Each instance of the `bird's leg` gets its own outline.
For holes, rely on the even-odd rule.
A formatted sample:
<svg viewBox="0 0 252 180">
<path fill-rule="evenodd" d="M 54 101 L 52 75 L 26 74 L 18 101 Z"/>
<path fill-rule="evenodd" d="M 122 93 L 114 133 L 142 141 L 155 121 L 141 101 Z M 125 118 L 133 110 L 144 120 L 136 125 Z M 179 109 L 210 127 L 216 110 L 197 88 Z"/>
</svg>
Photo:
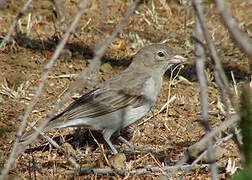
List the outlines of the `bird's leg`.
<svg viewBox="0 0 252 180">
<path fill-rule="evenodd" d="M 114 132 L 114 130 L 110 130 L 106 129 L 107 130 L 104 130 L 102 134 L 103 134 L 104 139 L 110 147 L 113 152 L 114 155 L 118 153 L 118 152 L 114 146 L 113 145 L 111 141 L 110 140 L 111 137 Z"/>
<path fill-rule="evenodd" d="M 130 149 L 134 151 L 136 149 L 134 145 L 133 145 L 128 141 L 120 135 L 120 130 L 117 131 L 117 136 L 118 138 L 121 142 L 126 144 Z"/>
<path fill-rule="evenodd" d="M 110 147 L 113 152 L 114 155 L 118 153 L 118 152 L 111 142 L 110 139 L 105 139 L 105 140 Z"/>
</svg>

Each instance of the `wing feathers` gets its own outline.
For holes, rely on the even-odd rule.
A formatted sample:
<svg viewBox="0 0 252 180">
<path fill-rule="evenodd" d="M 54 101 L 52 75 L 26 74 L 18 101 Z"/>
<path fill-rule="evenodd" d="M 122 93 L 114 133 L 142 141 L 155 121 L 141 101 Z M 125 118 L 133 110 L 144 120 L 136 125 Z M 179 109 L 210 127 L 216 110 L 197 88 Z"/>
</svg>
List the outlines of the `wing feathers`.
<svg viewBox="0 0 252 180">
<path fill-rule="evenodd" d="M 63 120 L 64 123 L 77 119 L 93 118 L 107 114 L 126 107 L 127 106 L 138 106 L 142 103 L 139 96 L 133 96 L 129 95 L 116 91 L 111 91 L 109 92 L 98 89 L 97 90 L 91 93 L 84 95 L 70 105 L 67 109 L 51 120 L 50 123 L 54 123 L 58 124 L 58 122 Z"/>
</svg>

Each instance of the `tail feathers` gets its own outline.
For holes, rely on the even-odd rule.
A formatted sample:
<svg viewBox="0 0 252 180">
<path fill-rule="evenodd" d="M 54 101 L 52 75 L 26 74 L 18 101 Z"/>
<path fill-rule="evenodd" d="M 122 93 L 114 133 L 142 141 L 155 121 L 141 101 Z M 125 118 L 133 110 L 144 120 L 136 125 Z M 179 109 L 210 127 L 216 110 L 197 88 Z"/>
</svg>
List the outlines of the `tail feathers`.
<svg viewBox="0 0 252 180">
<path fill-rule="evenodd" d="M 69 124 L 65 124 L 60 121 L 58 122 L 57 120 L 51 121 L 53 120 L 49 121 L 45 128 L 41 131 L 44 132 L 46 132 L 54 129 L 68 127 L 74 127 L 75 125 L 71 123 L 68 125 Z M 20 142 L 22 142 L 26 141 L 32 137 L 36 131 L 32 129 L 31 130 L 25 133 L 21 138 Z"/>
<path fill-rule="evenodd" d="M 56 129 L 70 127 L 75 127 L 84 126 L 89 127 L 89 122 L 82 119 L 76 119 L 73 121 L 63 121 L 67 118 L 58 118 L 61 116 L 56 116 L 56 118 L 54 118 L 48 122 L 48 123 L 42 131 L 42 132 L 46 132 L 51 130 Z M 20 141 L 23 142 L 27 140 L 33 136 L 33 135 L 36 131 L 32 129 L 32 130 L 29 131 L 22 136 Z"/>
</svg>

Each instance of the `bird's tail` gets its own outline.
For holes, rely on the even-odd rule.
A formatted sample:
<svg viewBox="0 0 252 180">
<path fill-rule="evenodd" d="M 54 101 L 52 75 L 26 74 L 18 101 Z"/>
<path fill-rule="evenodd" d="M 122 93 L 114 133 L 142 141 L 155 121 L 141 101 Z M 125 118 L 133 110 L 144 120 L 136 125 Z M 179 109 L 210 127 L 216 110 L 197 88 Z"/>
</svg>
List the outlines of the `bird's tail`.
<svg viewBox="0 0 252 180">
<path fill-rule="evenodd" d="M 45 125 L 44 129 L 40 130 L 43 132 L 45 132 L 58 128 L 70 127 L 67 125 L 66 124 L 64 120 L 65 119 L 62 112 L 61 114 L 60 112 L 60 114 L 54 117 Z M 31 130 L 27 132 L 21 137 L 20 142 L 22 142 L 26 141 L 32 137 L 36 131 L 37 130 L 32 129 Z"/>
</svg>

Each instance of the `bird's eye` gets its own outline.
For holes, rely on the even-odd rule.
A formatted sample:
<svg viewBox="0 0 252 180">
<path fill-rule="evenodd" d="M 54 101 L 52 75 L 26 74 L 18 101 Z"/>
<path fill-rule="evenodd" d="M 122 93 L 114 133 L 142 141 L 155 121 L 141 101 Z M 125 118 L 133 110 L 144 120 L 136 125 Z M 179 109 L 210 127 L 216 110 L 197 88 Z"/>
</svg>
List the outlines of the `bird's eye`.
<svg viewBox="0 0 252 180">
<path fill-rule="evenodd" d="M 159 57 L 164 57 L 166 55 L 162 52 L 160 51 L 157 53 Z"/>
</svg>

